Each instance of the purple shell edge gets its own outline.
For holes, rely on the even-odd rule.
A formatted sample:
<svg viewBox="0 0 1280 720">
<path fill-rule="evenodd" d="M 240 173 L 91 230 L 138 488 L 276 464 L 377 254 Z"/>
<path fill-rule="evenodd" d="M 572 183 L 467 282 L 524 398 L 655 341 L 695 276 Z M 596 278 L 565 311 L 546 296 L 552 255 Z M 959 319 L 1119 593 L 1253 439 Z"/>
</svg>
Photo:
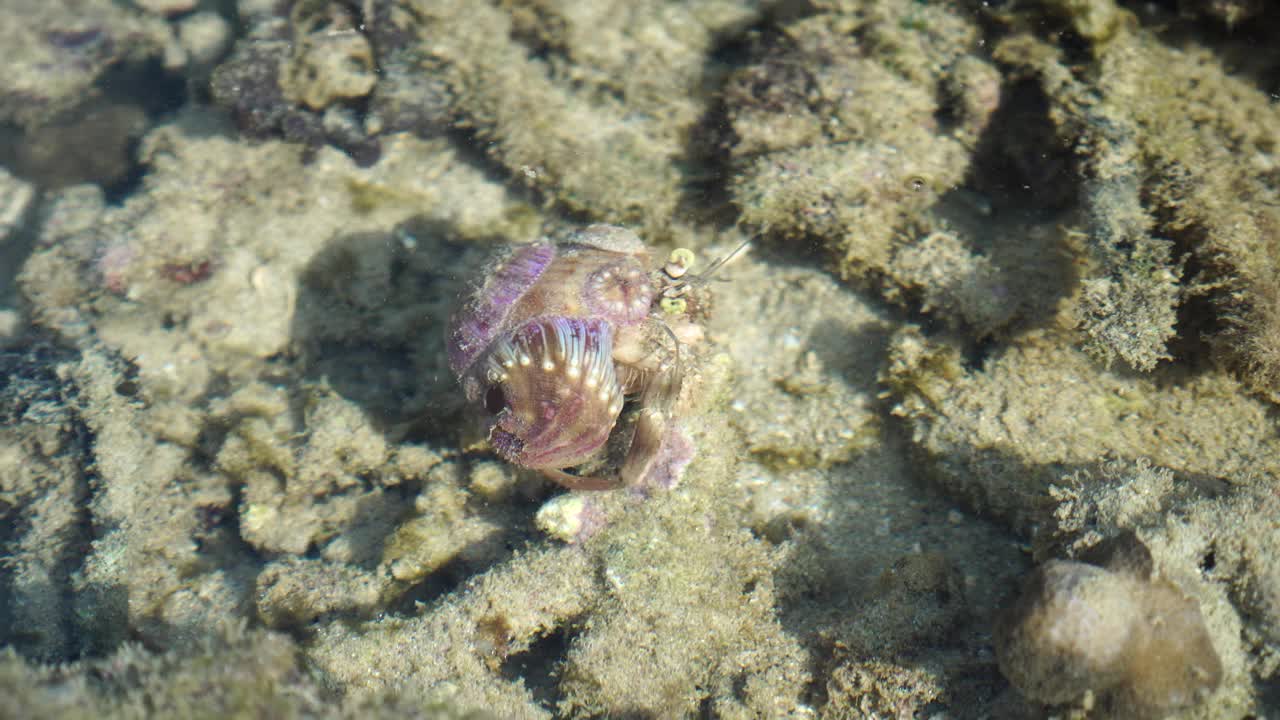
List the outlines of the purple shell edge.
<svg viewBox="0 0 1280 720">
<path fill-rule="evenodd" d="M 447 340 L 449 365 L 455 375 L 461 377 L 500 334 L 505 331 L 505 321 L 514 305 L 536 282 L 556 255 L 555 245 L 538 243 L 520 247 L 501 263 L 486 282 L 458 312 L 452 322 Z"/>
</svg>

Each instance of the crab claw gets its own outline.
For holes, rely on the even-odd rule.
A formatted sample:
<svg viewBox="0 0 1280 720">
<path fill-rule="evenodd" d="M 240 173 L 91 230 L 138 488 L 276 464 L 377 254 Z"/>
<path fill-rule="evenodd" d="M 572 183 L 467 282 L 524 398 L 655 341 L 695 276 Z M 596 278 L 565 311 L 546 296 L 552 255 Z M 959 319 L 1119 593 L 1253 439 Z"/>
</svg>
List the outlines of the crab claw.
<svg viewBox="0 0 1280 720">
<path fill-rule="evenodd" d="M 621 383 L 626 393 L 639 395 L 639 406 L 634 419 L 634 428 L 627 455 L 616 472 L 593 476 L 578 476 L 559 469 L 541 469 L 544 475 L 556 482 L 573 490 L 597 490 L 629 487 L 643 490 L 652 487 L 672 487 L 693 455 L 692 444 L 674 420 L 674 408 L 682 386 L 682 370 L 680 362 L 679 342 L 669 328 L 656 322 L 654 333 L 658 336 L 665 334 L 671 343 L 662 360 L 650 371 L 628 373 Z"/>
</svg>

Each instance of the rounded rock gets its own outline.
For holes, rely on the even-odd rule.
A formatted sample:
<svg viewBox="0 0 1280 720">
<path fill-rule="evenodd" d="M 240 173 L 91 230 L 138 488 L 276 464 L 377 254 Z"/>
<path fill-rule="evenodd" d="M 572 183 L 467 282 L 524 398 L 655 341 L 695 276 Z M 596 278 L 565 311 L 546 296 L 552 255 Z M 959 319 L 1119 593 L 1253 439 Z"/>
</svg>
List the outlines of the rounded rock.
<svg viewBox="0 0 1280 720">
<path fill-rule="evenodd" d="M 1077 562 L 1053 560 L 1038 568 L 1026 582 L 1018 600 L 1001 619 L 995 630 L 995 646 L 1000 668 L 1010 682 L 1031 699 L 1050 704 L 1068 702 L 1091 690 L 1097 692 L 1119 685 L 1127 674 L 1129 641 L 1142 615 L 1133 580 L 1105 569 Z"/>
</svg>

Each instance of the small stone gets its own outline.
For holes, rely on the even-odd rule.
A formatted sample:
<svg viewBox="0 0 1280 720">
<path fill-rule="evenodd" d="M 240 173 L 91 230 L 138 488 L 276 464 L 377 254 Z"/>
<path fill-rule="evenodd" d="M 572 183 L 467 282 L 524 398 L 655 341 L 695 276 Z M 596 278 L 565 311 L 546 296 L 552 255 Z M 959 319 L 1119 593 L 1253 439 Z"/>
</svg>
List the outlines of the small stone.
<svg viewBox="0 0 1280 720">
<path fill-rule="evenodd" d="M 538 511 L 535 517 L 535 522 L 539 529 L 548 535 L 567 543 L 575 542 L 584 527 L 584 514 L 587 508 L 587 499 L 578 493 L 569 493 L 557 496 L 546 502 Z"/>
<path fill-rule="evenodd" d="M 180 15 L 189 12 L 195 8 L 197 0 L 133 0 L 134 4 L 141 9 L 153 14 L 166 17 Z"/>
<path fill-rule="evenodd" d="M 61 188 L 87 183 L 109 186 L 122 180 L 134 169 L 133 143 L 147 131 L 149 121 L 143 108 L 139 105 L 128 103 L 102 103 L 93 106 L 85 111 L 34 129 L 24 135 L 13 159 L 13 169 L 45 188 Z"/>
<path fill-rule="evenodd" d="M 515 487 L 515 476 L 500 463 L 496 462 L 480 462 L 470 472 L 470 489 L 482 498 L 492 502 L 499 502 L 509 498 Z"/>
<path fill-rule="evenodd" d="M 211 68 L 224 54 L 230 46 L 231 36 L 231 29 L 225 19 L 215 12 L 203 11 L 182 19 L 177 24 L 177 31 L 180 42 L 188 57 L 189 64 L 194 67 L 203 68 Z"/>
<path fill-rule="evenodd" d="M 1156 572 L 1148 549 L 1131 533 L 1099 545 L 1100 565 L 1054 559 L 1037 569 L 1027 581 L 1018 600 L 999 618 L 994 633 L 996 654 L 1003 674 L 1029 699 L 1048 704 L 1087 702 L 1090 697 L 1106 705 L 1116 717 L 1162 717 L 1201 702 L 1221 683 L 1223 669 L 1197 602 Z"/>
<path fill-rule="evenodd" d="M 1126 649 L 1141 612 L 1133 583 L 1102 568 L 1071 561 L 1051 561 L 1036 570 L 1026 583 L 1020 597 L 996 631 L 997 654 L 1004 675 L 1028 697 L 1047 704 L 1068 702 L 1088 692 L 1111 688 L 1122 682 L 1128 660 Z"/>
<path fill-rule="evenodd" d="M 0 309 L 0 348 L 9 346 L 17 341 L 21 336 L 25 328 L 25 323 L 21 315 L 18 311 L 11 309 Z"/>
<path fill-rule="evenodd" d="M 416 445 L 403 445 L 396 451 L 395 464 L 397 474 L 405 478 L 421 480 L 426 478 L 429 471 L 443 461 L 440 455 L 425 447 Z"/>
<path fill-rule="evenodd" d="M 0 166 L 0 246 L 20 228 L 35 199 L 35 193 L 34 186 L 17 178 Z"/>
</svg>

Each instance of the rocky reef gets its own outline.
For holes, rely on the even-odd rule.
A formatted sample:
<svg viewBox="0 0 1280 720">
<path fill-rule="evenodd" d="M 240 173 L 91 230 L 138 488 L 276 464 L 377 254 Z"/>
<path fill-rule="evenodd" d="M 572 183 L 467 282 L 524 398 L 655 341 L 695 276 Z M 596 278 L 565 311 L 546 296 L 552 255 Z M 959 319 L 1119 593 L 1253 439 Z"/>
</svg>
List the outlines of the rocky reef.
<svg viewBox="0 0 1280 720">
<path fill-rule="evenodd" d="M 56 2 L 0 8 L 0 40 L 9 53 L 0 95 L 0 715 L 30 717 L 238 716 L 483 718 L 1262 717 L 1280 712 L 1280 425 L 1280 263 L 1276 84 L 1278 13 L 1265 3 L 743 1 L 395 0 Z M 571 453 L 546 466 L 493 446 L 489 364 L 461 367 L 450 319 L 483 282 L 489 256 L 538 252 L 602 222 L 642 244 L 616 325 L 663 317 L 609 356 L 631 399 L 607 418 L 618 425 L 600 453 L 623 456 L 647 406 L 678 420 L 681 441 L 645 458 L 683 468 L 681 480 L 569 491 L 540 474 L 583 459 Z M 562 265 L 521 309 L 520 323 L 592 313 Z M 678 402 L 644 402 L 649 373 L 677 382 Z M 488 312 L 468 314 L 467 333 L 495 341 Z"/>
</svg>

